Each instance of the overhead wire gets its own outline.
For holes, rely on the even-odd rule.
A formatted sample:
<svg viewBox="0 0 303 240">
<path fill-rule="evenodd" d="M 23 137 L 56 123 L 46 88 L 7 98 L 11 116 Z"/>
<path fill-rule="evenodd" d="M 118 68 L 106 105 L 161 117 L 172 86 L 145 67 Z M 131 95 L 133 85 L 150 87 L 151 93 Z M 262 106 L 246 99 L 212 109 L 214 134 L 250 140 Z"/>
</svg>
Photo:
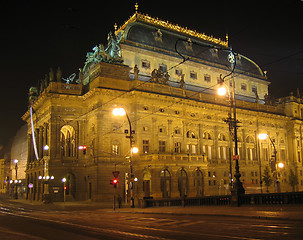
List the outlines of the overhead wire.
<svg viewBox="0 0 303 240">
<path fill-rule="evenodd" d="M 94 111 L 97 110 L 105 105 L 110 103 L 117 99 L 121 98 L 121 97 L 134 91 L 139 87 L 149 82 L 147 81 L 142 81 L 141 83 L 136 86 L 134 86 L 131 90 L 123 92 L 123 93 L 111 99 L 94 109 Z M 175 49 L 178 55 L 182 58 L 181 62 L 168 69 L 167 72 L 183 64 L 192 59 L 189 57 L 187 57 L 183 55 L 182 54 L 177 48 L 177 43 L 180 41 L 189 41 L 182 39 L 178 39 L 175 45 Z M 177 101 L 164 107 L 166 109 L 173 106 L 173 105 L 178 104 L 185 100 L 186 99 L 191 98 L 198 94 L 206 91 L 213 88 L 219 84 L 217 83 L 207 88 L 203 88 L 203 90 L 195 93 L 189 96 L 186 96 L 186 98 L 181 98 Z M 266 64 L 263 64 L 262 67 L 271 65 L 286 59 L 294 56 L 300 54 L 303 50 L 300 50 L 300 51 L 280 58 Z M 216 46 L 204 45 L 200 45 L 206 48 L 206 50 L 200 52 L 196 55 L 199 55 L 208 49 L 213 48 L 215 48 L 219 50 L 230 51 L 229 49 L 223 49 Z M 130 123 L 134 123 L 156 113 L 156 111 L 154 111 L 150 113 L 136 119 L 132 119 Z M 235 71 L 234 76 L 234 77 L 247 73 L 252 73 L 253 69 L 253 68 L 241 72 Z M 87 112 L 83 114 L 74 119 L 73 119 L 68 122 L 74 121 L 88 114 L 88 112 Z M 112 130 L 101 135 L 100 137 L 104 137 L 105 135 L 113 133 L 112 132 Z M 117 129 L 119 129 L 123 127 L 123 125 L 128 121 L 124 121 Z M 230 77 L 231 73 L 224 77 L 224 79 Z M 234 64 L 234 68 L 232 71 L 236 70 L 236 68 Z M 199 43 L 193 42 L 191 43 L 195 44 Z"/>
</svg>

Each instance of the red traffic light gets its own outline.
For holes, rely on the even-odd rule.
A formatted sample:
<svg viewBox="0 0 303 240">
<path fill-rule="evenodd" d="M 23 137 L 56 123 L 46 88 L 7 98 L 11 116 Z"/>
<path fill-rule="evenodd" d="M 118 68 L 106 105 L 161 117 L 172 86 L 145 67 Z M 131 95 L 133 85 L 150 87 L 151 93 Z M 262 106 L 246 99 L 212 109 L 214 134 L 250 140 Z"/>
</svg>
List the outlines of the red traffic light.
<svg viewBox="0 0 303 240">
<path fill-rule="evenodd" d="M 112 179 L 114 180 L 110 180 L 110 184 L 111 184 L 115 187 L 113 188 L 117 188 L 118 180 L 117 178 Z"/>
<path fill-rule="evenodd" d="M 64 190 L 67 190 L 67 188 L 68 187 L 64 186 Z"/>
<path fill-rule="evenodd" d="M 83 145 L 84 146 L 79 146 L 78 149 L 83 151 L 84 156 L 86 153 L 87 146 Z"/>
</svg>

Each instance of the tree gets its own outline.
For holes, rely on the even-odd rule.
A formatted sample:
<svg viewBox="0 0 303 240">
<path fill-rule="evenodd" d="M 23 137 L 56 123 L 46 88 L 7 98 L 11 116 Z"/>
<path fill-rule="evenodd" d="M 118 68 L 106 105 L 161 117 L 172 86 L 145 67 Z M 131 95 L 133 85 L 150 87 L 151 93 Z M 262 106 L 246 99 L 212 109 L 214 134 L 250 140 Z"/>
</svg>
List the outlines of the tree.
<svg viewBox="0 0 303 240">
<path fill-rule="evenodd" d="M 288 181 L 289 185 L 292 187 L 293 193 L 295 190 L 295 186 L 298 185 L 298 178 L 297 176 L 291 168 L 290 171 Z"/>
<path fill-rule="evenodd" d="M 266 192 L 269 192 L 268 188 L 272 183 L 273 182 L 272 177 L 272 173 L 271 175 L 270 170 L 268 166 L 266 166 L 264 170 L 264 171 L 262 179 L 264 183 L 267 188 Z"/>
</svg>

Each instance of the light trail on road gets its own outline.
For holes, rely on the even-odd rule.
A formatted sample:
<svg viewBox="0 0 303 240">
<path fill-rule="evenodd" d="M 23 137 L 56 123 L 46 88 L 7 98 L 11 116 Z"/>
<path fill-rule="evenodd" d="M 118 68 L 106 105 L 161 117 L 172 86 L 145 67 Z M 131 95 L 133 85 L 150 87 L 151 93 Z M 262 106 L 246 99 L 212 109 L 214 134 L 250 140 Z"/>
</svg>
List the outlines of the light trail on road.
<svg viewBox="0 0 303 240">
<path fill-rule="evenodd" d="M 20 239 L 54 239 L 49 236 L 49 233 L 56 233 L 56 239 L 66 239 L 68 237 L 74 240 L 79 239 L 140 239 L 162 240 L 179 239 L 243 239 L 247 240 L 266 239 L 301 239 L 303 231 L 303 222 L 286 220 L 265 219 L 225 216 L 212 216 L 190 215 L 156 214 L 146 213 L 142 214 L 136 213 L 119 213 L 103 209 L 95 210 L 80 210 L 76 211 L 68 210 L 36 210 L 2 204 L 0 204 L 0 221 L 1 221 L 0 236 L 1 240 L 4 232 L 8 232 L 8 235 L 16 236 L 19 234 Z M 27 226 L 28 229 L 12 224 L 17 222 L 21 225 Z"/>
</svg>

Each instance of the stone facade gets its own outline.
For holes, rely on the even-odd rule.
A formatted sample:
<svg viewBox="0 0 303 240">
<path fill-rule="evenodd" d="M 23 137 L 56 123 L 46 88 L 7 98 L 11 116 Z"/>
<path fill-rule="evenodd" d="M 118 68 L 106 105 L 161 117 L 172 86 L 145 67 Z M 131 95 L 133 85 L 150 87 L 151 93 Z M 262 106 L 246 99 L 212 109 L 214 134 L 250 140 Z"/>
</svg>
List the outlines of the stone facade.
<svg viewBox="0 0 303 240">
<path fill-rule="evenodd" d="M 194 58 L 175 67 L 181 57 L 163 43 L 172 35 L 185 39 L 191 37 L 200 44 L 205 44 L 206 40 L 159 23 L 144 21 L 143 16 L 137 13 L 131 18 L 137 18 L 125 23 L 116 33 L 124 36 L 119 44 L 125 64 L 103 61 L 86 64 L 81 81 L 76 84 L 57 82 L 50 82 L 32 105 L 34 112 L 33 117 L 39 160 L 34 154 L 29 110 L 22 118 L 28 122 L 28 158 L 26 174 L 27 184 L 33 183 L 32 193 L 28 189 L 28 196 L 40 201 L 45 193 L 50 193 L 54 201 L 63 201 L 63 177 L 67 178 L 67 200 L 88 200 L 109 202 L 113 200 L 114 189 L 110 182 L 113 178 L 112 171 L 119 171 L 119 183 L 115 193 L 127 201 L 130 197 L 129 182 L 132 182 L 136 201 L 145 197 L 155 198 L 230 194 L 230 168 L 234 173 L 233 152 L 233 143 L 228 126 L 223 120 L 227 118 L 230 108 L 227 97 L 221 97 L 215 94 L 220 74 L 226 75 L 230 71 L 219 62 L 215 63 L 208 58 L 204 59 Z M 275 106 L 265 104 L 268 82 L 265 75 L 258 66 L 246 57 L 238 55 L 240 65 L 235 70 L 237 118 L 240 122 L 238 132 L 238 146 L 241 177 L 246 193 L 260 192 L 260 182 L 265 166 L 269 166 L 272 158 L 273 146 L 269 140 L 258 140 L 258 133 L 265 132 L 270 136 L 277 151 L 276 160 L 285 164 L 284 168 L 278 170 L 281 191 L 291 191 L 288 181 L 290 168 L 298 175 L 299 184 L 295 188 L 302 191 L 302 122 L 303 114 L 302 99 L 291 96 L 278 101 Z M 126 116 L 115 117 L 111 111 L 117 107 L 124 107 L 132 127 L 133 145 L 139 148 L 139 153 L 130 155 L 129 123 Z M 221 51 L 228 51 L 225 41 L 217 48 L 206 49 L 212 58 L 220 57 Z M 153 80 L 153 68 L 169 73 L 165 81 Z M 152 42 L 143 37 L 136 42 L 132 39 L 148 30 L 158 45 L 151 46 Z M 253 72 L 242 72 L 252 66 L 256 67 Z M 79 146 L 87 146 L 86 153 L 78 149 Z M 130 165 L 132 165 L 134 178 L 130 178 Z M 54 179 L 44 180 L 40 177 L 54 176 Z M 191 52 L 191 45 L 183 47 Z M 217 46 L 215 40 L 207 43 Z M 42 149 L 46 145 L 50 146 L 48 150 Z M 274 187 L 270 186 L 270 191 L 274 191 Z M 184 82 L 180 84 L 182 77 Z"/>
</svg>

